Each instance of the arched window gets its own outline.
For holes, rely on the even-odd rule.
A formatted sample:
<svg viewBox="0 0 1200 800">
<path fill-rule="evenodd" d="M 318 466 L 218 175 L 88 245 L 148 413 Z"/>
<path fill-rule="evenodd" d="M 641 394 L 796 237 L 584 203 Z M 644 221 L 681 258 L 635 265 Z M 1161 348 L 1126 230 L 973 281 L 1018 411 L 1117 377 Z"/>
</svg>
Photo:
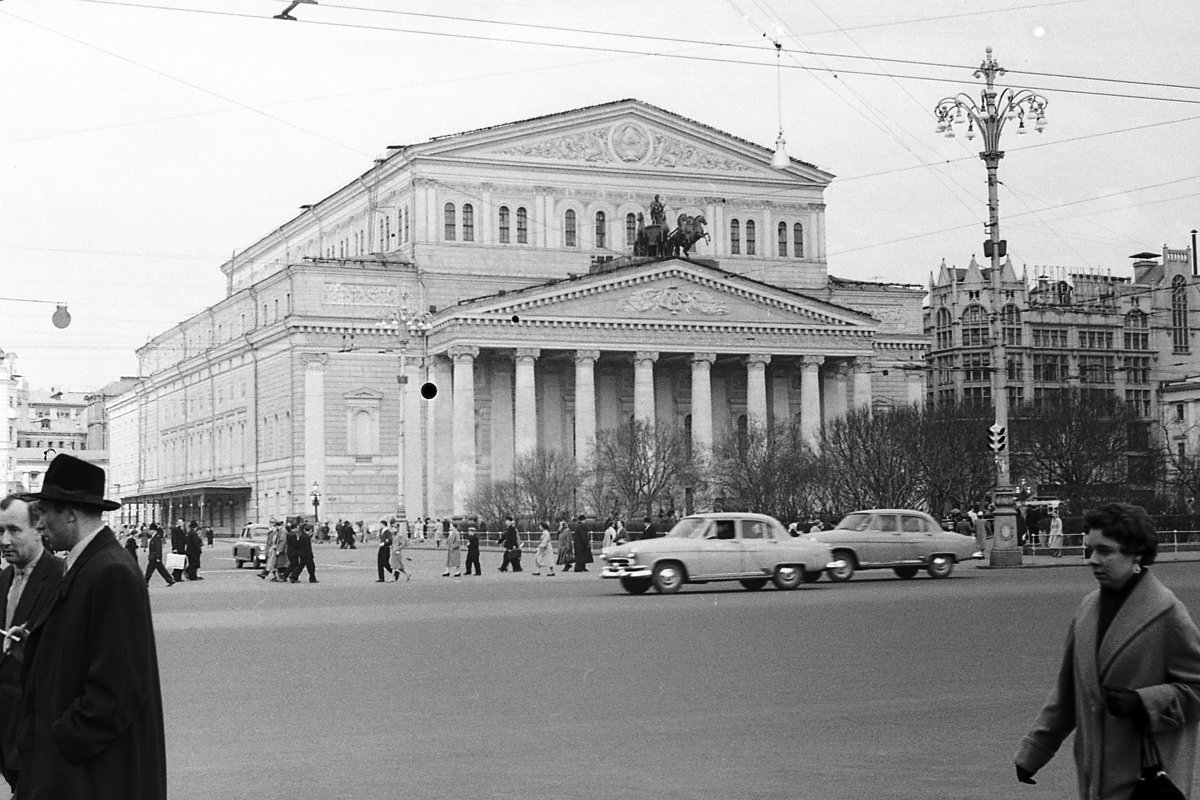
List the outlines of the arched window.
<svg viewBox="0 0 1200 800">
<path fill-rule="evenodd" d="M 989 345 L 988 324 L 988 317 L 983 307 L 977 304 L 973 304 L 964 311 L 962 318 L 962 347 L 977 347 Z"/>
<path fill-rule="evenodd" d="M 804 243 L 804 232 L 802 223 L 795 223 L 793 226 L 793 254 L 795 258 L 805 258 Z"/>
<path fill-rule="evenodd" d="M 355 412 L 353 422 L 353 433 L 354 437 L 352 453 L 356 455 L 371 455 L 375 453 L 374 421 L 371 412 L 365 409 L 361 409 Z"/>
<path fill-rule="evenodd" d="M 606 214 L 602 211 L 597 211 L 595 217 L 595 247 L 598 249 L 606 248 L 607 244 L 606 239 Z"/>
<path fill-rule="evenodd" d="M 1176 275 L 1172 282 L 1172 296 L 1171 300 L 1172 318 L 1172 335 L 1173 353 L 1185 353 L 1189 351 L 1189 323 L 1188 316 L 1189 312 L 1185 278 L 1181 275 Z"/>
<path fill-rule="evenodd" d="M 627 213 L 625 220 L 625 230 L 626 246 L 633 246 L 636 242 L 636 216 L 632 213 Z"/>
<path fill-rule="evenodd" d="M 949 349 L 953 347 L 952 315 L 948 308 L 943 307 L 938 309 L 935 320 L 936 322 L 936 348 L 939 350 Z"/>
<path fill-rule="evenodd" d="M 501 206 L 498 211 L 499 227 L 499 243 L 510 243 L 510 213 L 507 206 Z"/>
<path fill-rule="evenodd" d="M 780 222 L 777 227 L 778 239 L 778 257 L 786 257 L 788 249 L 788 227 L 786 222 Z"/>
<path fill-rule="evenodd" d="M 463 241 L 474 241 L 474 225 L 473 206 L 470 204 L 464 204 L 462 210 L 462 221 Z"/>
<path fill-rule="evenodd" d="M 756 237 L 755 222 L 752 220 L 747 220 L 745 224 L 746 250 L 746 255 L 756 255 Z"/>
<path fill-rule="evenodd" d="M 527 212 L 524 207 L 518 207 L 516 214 L 517 220 L 517 243 L 524 244 L 528 244 Z"/>
<path fill-rule="evenodd" d="M 730 223 L 730 252 L 735 255 L 740 253 L 740 224 L 738 219 L 732 219 Z"/>
<path fill-rule="evenodd" d="M 456 240 L 456 211 L 453 203 L 446 203 L 444 207 L 444 238 L 447 242 Z"/>
<path fill-rule="evenodd" d="M 564 219 L 564 245 L 567 247 L 577 247 L 576 215 L 574 210 L 569 209 L 565 212 Z"/>
</svg>

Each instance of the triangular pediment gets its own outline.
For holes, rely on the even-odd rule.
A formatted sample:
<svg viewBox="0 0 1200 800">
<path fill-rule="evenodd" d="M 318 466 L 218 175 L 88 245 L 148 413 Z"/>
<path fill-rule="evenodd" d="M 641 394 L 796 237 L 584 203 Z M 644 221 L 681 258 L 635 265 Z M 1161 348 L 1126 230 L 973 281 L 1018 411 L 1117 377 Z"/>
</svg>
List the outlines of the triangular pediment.
<svg viewBox="0 0 1200 800">
<path fill-rule="evenodd" d="M 647 263 L 556 282 L 497 297 L 482 298 L 458 305 L 455 316 L 527 320 L 570 320 L 580 324 L 622 321 L 643 323 L 704 324 L 719 326 L 771 325 L 850 330 L 875 330 L 878 322 L 866 314 L 797 293 L 764 284 L 692 261 L 674 259 Z"/>
<path fill-rule="evenodd" d="M 412 154 L 500 164 L 538 164 L 611 170 L 668 172 L 711 176 L 715 173 L 744 178 L 762 177 L 778 181 L 781 177 L 824 185 L 834 176 L 804 162 L 793 159 L 790 167 L 782 171 L 771 167 L 772 150 L 637 100 L 625 100 L 436 139 L 414 148 Z"/>
<path fill-rule="evenodd" d="M 360 387 L 342 394 L 345 401 L 381 401 L 384 395 L 381 392 L 365 387 Z"/>
</svg>

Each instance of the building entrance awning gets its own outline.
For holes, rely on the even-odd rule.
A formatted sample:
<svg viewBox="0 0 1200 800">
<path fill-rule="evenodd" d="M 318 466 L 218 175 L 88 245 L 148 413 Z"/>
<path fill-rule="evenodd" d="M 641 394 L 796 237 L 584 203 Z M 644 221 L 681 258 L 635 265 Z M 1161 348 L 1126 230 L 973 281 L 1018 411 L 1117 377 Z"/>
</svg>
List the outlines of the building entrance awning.
<svg viewBox="0 0 1200 800">
<path fill-rule="evenodd" d="M 229 500 L 246 500 L 250 498 L 252 487 L 248 482 L 240 479 L 233 480 L 179 485 L 152 492 L 145 492 L 131 495 L 123 494 L 119 499 L 123 504 L 138 503 L 156 503 L 174 500 L 202 498 L 206 501 Z"/>
</svg>

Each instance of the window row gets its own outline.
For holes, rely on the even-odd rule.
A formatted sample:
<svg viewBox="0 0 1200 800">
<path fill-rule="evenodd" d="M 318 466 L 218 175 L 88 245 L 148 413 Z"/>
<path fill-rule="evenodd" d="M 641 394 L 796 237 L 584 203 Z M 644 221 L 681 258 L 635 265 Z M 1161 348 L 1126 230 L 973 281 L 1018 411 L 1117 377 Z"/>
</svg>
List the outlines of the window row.
<svg viewBox="0 0 1200 800">
<path fill-rule="evenodd" d="M 790 225 L 785 220 L 776 225 L 776 249 L 774 255 L 781 257 L 788 257 L 790 240 L 792 257 L 800 259 L 805 257 L 804 227 L 799 221 Z M 745 220 L 743 224 L 737 217 L 730 220 L 729 252 L 733 255 L 743 254 L 743 240 L 745 245 L 744 255 L 758 255 L 757 228 L 755 220 Z"/>
</svg>

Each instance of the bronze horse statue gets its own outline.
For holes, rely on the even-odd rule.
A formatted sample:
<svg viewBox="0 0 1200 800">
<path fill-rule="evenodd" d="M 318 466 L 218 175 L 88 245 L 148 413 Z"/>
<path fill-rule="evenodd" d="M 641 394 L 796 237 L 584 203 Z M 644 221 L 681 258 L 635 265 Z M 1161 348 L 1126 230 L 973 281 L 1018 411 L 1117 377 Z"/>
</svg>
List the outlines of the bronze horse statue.
<svg viewBox="0 0 1200 800">
<path fill-rule="evenodd" d="M 643 214 L 637 213 L 637 228 L 634 249 L 634 255 L 644 257 L 665 257 L 671 251 L 667 241 L 667 229 L 665 225 L 657 224 L 645 225 Z"/>
<path fill-rule="evenodd" d="M 678 218 L 676 228 L 666 237 L 666 246 L 670 249 L 673 256 L 679 256 L 681 251 L 684 257 L 688 258 L 691 247 L 701 239 L 711 244 L 710 236 L 705 231 L 703 226 L 707 221 L 703 215 L 689 216 L 681 214 Z"/>
</svg>

